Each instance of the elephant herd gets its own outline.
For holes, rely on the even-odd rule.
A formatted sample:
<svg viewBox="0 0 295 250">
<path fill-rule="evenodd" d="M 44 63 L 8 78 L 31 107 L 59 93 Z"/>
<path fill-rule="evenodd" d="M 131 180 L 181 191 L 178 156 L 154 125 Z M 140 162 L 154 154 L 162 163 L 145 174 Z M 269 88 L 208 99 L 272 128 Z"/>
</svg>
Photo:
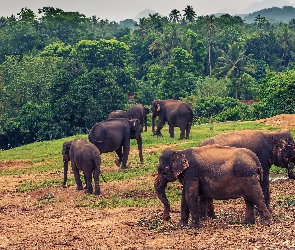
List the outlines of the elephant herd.
<svg viewBox="0 0 295 250">
<path fill-rule="evenodd" d="M 184 150 L 166 149 L 162 151 L 157 168 L 157 176 L 154 183 L 155 192 L 164 205 L 163 220 L 170 220 L 170 205 L 165 192 L 168 183 L 178 180 L 182 185 L 181 208 L 179 226 L 187 226 L 189 217 L 191 215 L 191 222 L 189 226 L 195 228 L 200 227 L 200 217 L 208 217 L 215 218 L 213 199 L 225 200 L 226 199 L 243 198 L 246 205 L 244 223 L 249 224 L 255 223 L 254 206 L 257 210 L 262 224 L 269 224 L 271 220 L 269 181 L 269 172 L 272 165 L 287 169 L 289 179 L 295 179 L 293 171 L 295 160 L 295 142 L 289 132 L 266 132 L 255 130 L 244 130 L 217 135 L 204 140 L 194 147 L 188 148 Z M 126 111 L 119 110 L 110 113 L 106 121 L 97 123 L 91 129 L 88 136 L 89 141 L 84 139 L 76 139 L 70 142 L 64 142 L 62 151 L 64 164 L 64 178 L 63 187 L 66 187 L 68 164 L 70 160 L 78 190 L 83 188 L 80 178 L 79 170 L 83 171 L 86 184 L 85 188 L 87 193 L 93 193 L 92 180 L 93 175 L 95 189 L 94 194 L 100 194 L 99 182 L 101 154 L 107 152 L 115 151 L 118 157 L 116 165 L 126 168 L 130 146 L 130 139 L 137 139 L 140 161 L 144 163 L 142 152 L 142 139 L 141 135 L 144 125 L 147 132 L 146 118 L 149 110 L 140 104 L 135 104 Z M 162 137 L 161 130 L 166 122 L 168 123 L 170 137 L 174 138 L 174 127 L 180 127 L 180 139 L 189 138 L 194 113 L 188 104 L 174 100 L 154 100 L 151 107 L 152 131 L 155 135 Z M 155 120 L 158 115 L 158 122 L 155 130 Z"/>
</svg>

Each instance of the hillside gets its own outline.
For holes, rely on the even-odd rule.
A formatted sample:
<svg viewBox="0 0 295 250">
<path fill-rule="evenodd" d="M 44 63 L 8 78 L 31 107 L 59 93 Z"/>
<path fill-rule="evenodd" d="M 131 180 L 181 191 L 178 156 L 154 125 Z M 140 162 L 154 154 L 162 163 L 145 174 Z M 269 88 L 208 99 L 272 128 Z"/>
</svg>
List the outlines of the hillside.
<svg viewBox="0 0 295 250">
<path fill-rule="evenodd" d="M 282 115 L 254 122 L 243 122 L 221 123 L 193 126 L 191 139 L 183 141 L 168 138 L 168 127 L 164 127 L 163 138 L 156 138 L 152 135 L 150 127 L 143 135 L 143 148 L 145 160 L 144 167 L 138 164 L 136 143 L 132 143 L 129 161 L 129 168 L 125 170 L 118 169 L 114 164 L 114 153 L 103 154 L 101 170 L 107 181 L 100 183 L 102 192 L 100 196 L 85 195 L 83 191 L 77 191 L 73 178 L 73 173 L 69 171 L 68 188 L 61 188 L 63 175 L 61 153 L 62 142 L 71 138 L 54 141 L 39 142 L 5 151 L 0 156 L 0 249 L 127 249 L 131 250 L 156 249 L 288 249 L 294 249 L 295 235 L 295 203 L 294 188 L 295 180 L 286 179 L 284 170 L 279 176 L 284 178 L 272 180 L 270 184 L 272 215 L 272 224 L 268 226 L 261 225 L 257 216 L 255 225 L 241 225 L 244 216 L 245 204 L 243 199 L 237 199 L 214 202 L 217 219 L 201 220 L 202 227 L 198 229 L 182 228 L 177 226 L 180 210 L 181 185 L 177 182 L 169 183 L 167 190 L 168 196 L 172 206 L 171 221 L 167 222 L 162 221 L 163 206 L 156 197 L 153 186 L 157 161 L 162 150 L 167 147 L 178 148 L 184 148 L 197 145 L 199 141 L 206 137 L 226 131 L 246 129 L 276 130 L 290 128 L 294 137 L 295 115 Z"/>
<path fill-rule="evenodd" d="M 262 17 L 264 17 L 271 23 L 280 22 L 287 23 L 291 21 L 291 20 L 295 18 L 295 8 L 291 6 L 285 6 L 281 8 L 277 7 L 275 7 L 264 9 L 257 11 L 256 11 L 245 16 L 242 18 L 248 23 L 250 23 L 254 22 L 255 18 L 259 15 Z"/>
</svg>

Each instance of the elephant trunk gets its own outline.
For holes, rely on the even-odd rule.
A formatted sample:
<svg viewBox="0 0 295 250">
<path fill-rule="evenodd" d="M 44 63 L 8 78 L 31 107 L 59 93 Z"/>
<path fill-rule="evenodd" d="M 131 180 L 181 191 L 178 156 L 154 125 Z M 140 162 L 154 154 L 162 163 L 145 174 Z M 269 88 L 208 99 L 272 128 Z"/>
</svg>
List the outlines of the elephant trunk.
<svg viewBox="0 0 295 250">
<path fill-rule="evenodd" d="M 151 120 L 152 130 L 153 134 L 156 134 L 155 127 L 155 122 L 156 116 L 153 112 L 151 116 Z"/>
<path fill-rule="evenodd" d="M 167 187 L 167 181 L 162 178 L 158 177 L 160 176 L 158 175 L 155 181 L 154 185 L 156 193 L 158 197 L 164 205 L 163 219 L 165 220 L 169 220 L 170 218 L 170 205 L 165 192 L 165 188 Z"/>
<path fill-rule="evenodd" d="M 67 179 L 68 165 L 68 161 L 64 161 L 64 178 L 62 186 L 64 188 L 66 188 Z"/>
</svg>

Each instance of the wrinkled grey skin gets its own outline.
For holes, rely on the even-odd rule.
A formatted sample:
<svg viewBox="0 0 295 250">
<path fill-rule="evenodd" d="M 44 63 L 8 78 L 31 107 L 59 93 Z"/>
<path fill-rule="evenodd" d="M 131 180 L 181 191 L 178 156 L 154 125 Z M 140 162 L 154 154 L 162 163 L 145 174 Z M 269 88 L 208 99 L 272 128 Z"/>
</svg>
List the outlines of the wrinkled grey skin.
<svg viewBox="0 0 295 250">
<path fill-rule="evenodd" d="M 82 183 L 80 177 L 79 170 L 83 171 L 85 181 L 86 185 L 86 192 L 91 194 L 93 193 L 92 176 L 93 175 L 94 182 L 95 188 L 94 194 L 99 195 L 100 193 L 99 179 L 101 159 L 99 150 L 91 143 L 84 139 L 75 139 L 68 142 L 64 142 L 62 151 L 64 164 L 64 176 L 63 187 L 66 188 L 68 166 L 68 162 L 71 161 L 71 164 L 77 186 L 77 190 L 82 190 L 83 188 Z"/>
<path fill-rule="evenodd" d="M 119 168 L 122 162 L 122 168 L 127 168 L 127 164 L 130 147 L 130 139 L 136 139 L 138 146 L 140 160 L 143 165 L 144 162 L 142 152 L 142 147 L 141 126 L 139 120 L 136 119 L 128 120 L 124 118 L 119 118 L 117 119 L 112 119 L 102 122 L 96 123 L 92 128 L 89 133 L 88 137 L 89 141 L 93 143 L 99 150 L 101 154 L 103 153 L 115 151 L 118 157 L 118 158 L 115 162 Z"/>
<path fill-rule="evenodd" d="M 147 131 L 147 114 L 149 113 L 149 109 L 145 107 L 141 104 L 135 104 L 128 108 L 128 109 L 126 113 L 127 119 L 138 119 L 140 122 L 143 130 L 143 127 L 145 127 L 145 131 Z"/>
<path fill-rule="evenodd" d="M 180 127 L 180 139 L 189 138 L 190 130 L 192 125 L 193 117 L 193 111 L 191 107 L 186 103 L 175 100 L 154 100 L 152 103 L 152 132 L 159 137 L 162 137 L 161 131 L 166 121 L 169 126 L 169 130 L 170 138 L 174 138 L 174 127 Z M 159 118 L 157 128 L 155 131 L 155 120 L 158 115 Z"/>
<path fill-rule="evenodd" d="M 221 200 L 243 197 L 246 204 L 245 218 L 243 223 L 250 224 L 255 223 L 254 204 L 259 211 L 261 223 L 266 224 L 271 223 L 271 216 L 266 206 L 260 183 L 263 177 L 261 165 L 256 155 L 251 151 L 247 149 L 221 146 L 219 145 L 209 145 L 209 146 L 190 148 L 184 150 L 164 149 L 159 159 L 158 172 L 154 186 L 158 197 L 164 205 L 163 219 L 167 220 L 170 219 L 170 205 L 165 192 L 168 182 L 172 182 L 178 179 L 183 186 L 181 205 L 181 217 L 179 225 L 184 226 L 188 224 L 189 213 L 191 214 L 192 220 L 191 227 L 200 227 L 199 220 L 200 216 L 199 197 L 205 202 L 206 198 L 213 199 L 223 199 Z"/>
<path fill-rule="evenodd" d="M 242 148 L 246 148 L 254 152 L 257 156 L 261 163 L 263 170 L 263 181 L 261 185 L 264 194 L 267 207 L 271 212 L 270 204 L 269 181 L 269 175 L 270 167 L 273 165 L 283 168 L 286 168 L 288 172 L 289 178 L 294 179 L 295 176 L 292 170 L 294 165 L 295 159 L 295 145 L 292 136 L 289 132 L 264 132 L 257 130 L 244 130 L 220 134 L 204 140 L 198 146 L 203 146 L 213 144 L 218 144 L 222 145 Z M 212 212 L 212 208 L 214 210 L 212 201 L 209 201 L 211 213 L 214 218 L 214 212 Z"/>
<path fill-rule="evenodd" d="M 108 115 L 107 120 L 111 119 L 120 118 L 127 118 L 126 113 L 126 111 L 122 110 L 115 110 L 117 111 L 113 111 Z"/>
</svg>

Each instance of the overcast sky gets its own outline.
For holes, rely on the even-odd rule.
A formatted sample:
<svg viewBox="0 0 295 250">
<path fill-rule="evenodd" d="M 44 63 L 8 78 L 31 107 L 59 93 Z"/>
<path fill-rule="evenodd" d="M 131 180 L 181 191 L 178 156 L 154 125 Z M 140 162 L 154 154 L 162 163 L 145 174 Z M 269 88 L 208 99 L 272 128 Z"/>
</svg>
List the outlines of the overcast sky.
<svg viewBox="0 0 295 250">
<path fill-rule="evenodd" d="M 168 16 L 172 9 L 177 9 L 183 14 L 182 10 L 184 10 L 187 5 L 191 5 L 198 16 L 217 13 L 223 9 L 232 9 L 241 10 L 245 8 L 250 4 L 254 2 L 262 2 L 262 0 L 185 0 L 187 1 L 181 0 L 0 0 L 0 16 L 8 17 L 12 14 L 16 15 L 20 12 L 21 8 L 26 8 L 33 10 L 36 15 L 38 14 L 38 9 L 44 7 L 49 7 L 59 8 L 65 11 L 76 11 L 89 17 L 94 15 L 100 18 L 118 22 L 132 17 L 132 19 L 142 11 L 146 9 L 151 9 L 164 16 Z M 289 0 L 290 4 L 295 4 L 295 0 Z"/>
</svg>

